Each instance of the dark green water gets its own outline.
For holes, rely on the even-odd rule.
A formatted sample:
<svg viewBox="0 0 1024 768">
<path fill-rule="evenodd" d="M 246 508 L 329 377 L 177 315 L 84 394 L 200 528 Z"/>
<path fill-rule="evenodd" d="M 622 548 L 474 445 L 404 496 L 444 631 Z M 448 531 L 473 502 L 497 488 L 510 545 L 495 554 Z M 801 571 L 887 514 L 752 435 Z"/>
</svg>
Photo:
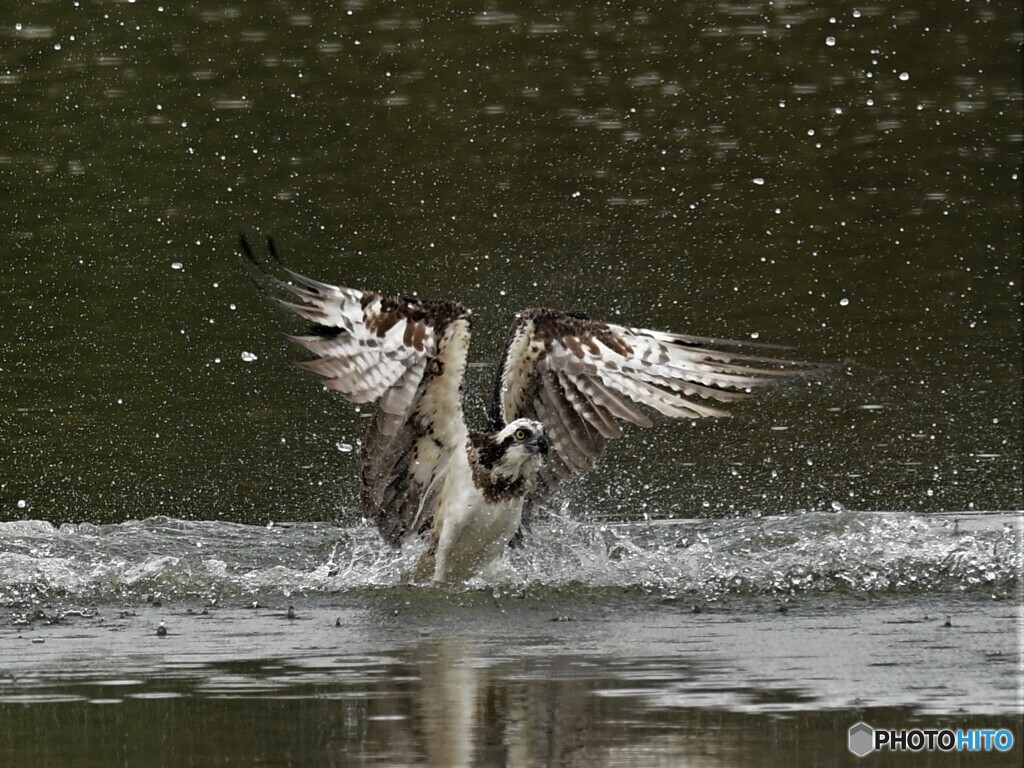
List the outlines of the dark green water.
<svg viewBox="0 0 1024 768">
<path fill-rule="evenodd" d="M 845 759 L 845 729 L 863 713 L 877 712 L 878 725 L 963 716 L 1020 730 L 1020 511 L 1024 509 L 1022 421 L 1022 41 L 1020 4 L 1010 2 L 546 4 L 31 2 L 0 15 L 0 765 L 150 764 L 163 749 L 169 765 L 459 764 L 436 756 L 427 735 L 433 714 L 413 715 L 438 650 L 421 637 L 444 625 L 458 672 L 479 656 L 489 681 L 467 680 L 475 764 L 822 764 Z M 291 366 L 296 356 L 279 331 L 294 330 L 246 281 L 234 250 L 238 231 L 273 235 L 295 268 L 318 278 L 410 295 L 457 298 L 476 310 L 469 415 L 479 422 L 502 337 L 515 310 L 540 304 L 579 311 L 617 323 L 793 345 L 795 357 L 850 362 L 829 379 L 772 393 L 719 424 L 659 424 L 617 444 L 561 510 L 552 538 L 467 592 L 516 597 L 523 623 L 549 630 L 548 656 L 592 667 L 583 683 L 568 681 L 535 659 L 524 634 L 506 652 L 479 644 L 504 628 L 490 611 L 414 611 L 404 634 L 358 633 L 376 615 L 355 612 L 356 636 L 372 636 L 375 655 L 367 677 L 292 679 L 303 661 L 303 630 L 287 645 L 233 615 L 223 624 L 245 641 L 228 646 L 252 680 L 271 682 L 280 659 L 285 683 L 236 698 L 164 674 L 163 646 L 133 667 L 141 691 L 171 696 L 87 696 L 77 688 L 96 636 L 106 635 L 81 617 L 57 624 L 58 635 L 33 645 L 23 622 L 97 608 L 101 617 L 145 608 L 156 595 L 171 611 L 201 610 L 211 599 L 283 603 L 305 594 L 318 619 L 299 626 L 333 627 L 330 605 L 370 606 L 403 597 L 397 568 L 360 524 L 355 483 L 364 416 Z M 662 602 L 739 596 L 717 629 L 728 632 L 751 609 L 746 602 L 804 595 L 826 617 L 851 617 L 855 638 L 870 630 L 875 617 L 856 601 L 889 600 L 887 610 L 912 616 L 984 614 L 984 641 L 944 660 L 939 680 L 952 693 L 935 706 L 917 678 L 938 661 L 909 640 L 898 666 L 878 666 L 872 691 L 831 698 L 814 679 L 849 692 L 857 679 L 841 665 L 795 666 L 784 716 L 747 698 L 671 699 L 686 656 L 675 667 L 643 649 Z M 727 690 L 761 691 L 757 659 L 782 676 L 771 647 L 729 646 Z M 604 590 L 639 590 L 635 635 L 610 641 L 597 622 L 548 622 L 574 613 L 604 621 L 625 609 Z M 537 702 L 564 702 L 584 754 L 539 739 L 514 712 L 540 717 L 548 734 L 560 728 Z M 405 720 L 374 720 L 333 699 L 356 700 L 370 677 Z M 151 646 L 153 628 L 129 623 L 117 635 L 117 660 Z M 601 693 L 623 684 L 619 666 L 652 690 L 656 705 Z M 799 623 L 781 642 L 797 661 L 821 626 Z M 723 642 L 675 616 L 665 623 L 674 638 L 696 632 L 710 648 Z M 672 535 L 644 521 L 710 518 Z M 290 537 L 264 525 L 331 521 Z M 342 669 L 361 654 L 320 640 Z M 85 675 L 86 688 L 120 677 L 108 666 Z M 959 679 L 989 707 L 958 704 Z M 591 626 L 602 640 L 591 655 L 577 650 Z M 1013 658 L 991 676 L 985 648 Z M 209 729 L 193 742 L 184 735 L 198 719 Z M 327 578 L 327 561 L 349 567 Z"/>
<path fill-rule="evenodd" d="M 918 511 L 1021 508 L 1021 19 L 1014 3 L 945 3 L 863 6 L 673 4 L 645 10 L 614 2 L 594 10 L 556 4 L 525 11 L 474 4 L 316 7 L 257 2 L 153 7 L 144 3 L 32 4 L 8 19 L 2 30 L 0 174 L 7 245 L 2 267 L 2 516 L 114 521 L 153 514 L 239 520 L 353 518 L 357 456 L 334 448 L 362 437 L 363 424 L 350 409 L 290 369 L 295 354 L 276 332 L 286 322 L 260 301 L 239 271 L 233 247 L 238 230 L 274 234 L 296 266 L 315 276 L 402 293 L 457 298 L 477 309 L 475 359 L 492 365 L 514 310 L 544 303 L 643 326 L 787 343 L 807 358 L 852 360 L 849 373 L 816 387 L 782 394 L 726 424 L 666 425 L 650 435 L 634 435 L 587 487 L 597 513 L 628 517 L 642 497 L 655 515 L 780 512 L 829 506 Z M 469 397 L 479 414 L 491 369 L 477 369 Z"/>
</svg>

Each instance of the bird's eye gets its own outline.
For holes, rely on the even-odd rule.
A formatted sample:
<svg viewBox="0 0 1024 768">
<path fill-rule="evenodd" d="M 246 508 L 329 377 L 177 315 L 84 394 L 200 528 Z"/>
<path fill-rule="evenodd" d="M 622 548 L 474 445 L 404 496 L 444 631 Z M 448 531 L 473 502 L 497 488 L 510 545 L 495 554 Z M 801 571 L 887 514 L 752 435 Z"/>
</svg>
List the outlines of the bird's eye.
<svg viewBox="0 0 1024 768">
<path fill-rule="evenodd" d="M 515 431 L 514 435 L 514 439 L 518 441 L 522 441 L 526 439 L 528 435 L 525 429 L 520 428 Z"/>
</svg>

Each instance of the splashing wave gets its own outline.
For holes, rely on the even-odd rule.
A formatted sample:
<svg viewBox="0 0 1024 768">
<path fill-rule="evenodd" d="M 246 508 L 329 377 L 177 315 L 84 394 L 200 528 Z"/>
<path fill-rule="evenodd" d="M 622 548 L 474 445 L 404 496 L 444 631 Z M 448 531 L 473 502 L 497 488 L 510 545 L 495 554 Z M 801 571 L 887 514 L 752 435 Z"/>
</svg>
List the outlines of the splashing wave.
<svg viewBox="0 0 1024 768">
<path fill-rule="evenodd" d="M 534 589 L 595 588 L 639 589 L 669 597 L 689 594 L 712 599 L 726 594 L 787 595 L 808 592 L 872 593 L 911 590 L 948 591 L 984 590 L 1000 598 L 1019 590 L 1022 561 L 1020 514 L 974 513 L 921 517 L 903 514 L 847 511 L 749 519 L 668 521 L 603 525 L 552 517 L 536 525 L 526 547 L 515 550 L 463 589 L 494 589 L 523 593 Z M 0 606 L 28 606 L 54 600 L 124 601 L 170 598 L 218 599 L 266 594 L 327 593 L 401 586 L 419 553 L 416 544 L 398 553 L 383 546 L 371 526 L 341 527 L 320 523 L 262 527 L 157 517 L 115 525 L 65 525 L 58 528 L 42 521 L 0 522 Z"/>
</svg>

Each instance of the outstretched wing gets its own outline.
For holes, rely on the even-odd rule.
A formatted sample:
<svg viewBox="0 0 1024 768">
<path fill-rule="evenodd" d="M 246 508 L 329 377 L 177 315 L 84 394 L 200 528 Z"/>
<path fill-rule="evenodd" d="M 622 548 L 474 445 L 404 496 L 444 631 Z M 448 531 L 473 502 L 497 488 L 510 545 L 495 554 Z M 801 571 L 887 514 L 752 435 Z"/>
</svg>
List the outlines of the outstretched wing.
<svg viewBox="0 0 1024 768">
<path fill-rule="evenodd" d="M 687 336 L 597 322 L 548 309 L 530 309 L 519 314 L 509 334 L 492 399 L 490 416 L 493 428 L 521 417 L 542 421 L 552 445 L 537 491 L 531 496 L 526 509 L 543 500 L 558 483 L 591 467 L 610 441 L 621 436 L 621 422 L 649 428 L 653 422 L 640 405 L 674 418 L 716 418 L 729 415 L 721 406 L 751 397 L 753 388 L 822 372 L 827 366 L 738 353 L 714 347 L 736 347 L 743 342 Z"/>
<path fill-rule="evenodd" d="M 326 385 L 354 403 L 378 402 L 377 411 L 362 447 L 362 503 L 365 515 L 374 519 L 385 540 L 396 546 L 405 536 L 429 527 L 440 479 L 454 450 L 464 450 L 467 434 L 462 411 L 460 388 L 466 365 L 469 339 L 469 311 L 457 303 L 396 298 L 313 280 L 284 267 L 279 260 L 272 240 L 268 239 L 268 252 L 289 280 L 280 280 L 268 274 L 243 235 L 240 240 L 241 251 L 259 271 L 258 288 L 269 281 L 269 288 L 298 299 L 294 302 L 265 290 L 271 300 L 312 323 L 305 334 L 287 337 L 315 356 L 298 364 L 322 376 Z"/>
</svg>

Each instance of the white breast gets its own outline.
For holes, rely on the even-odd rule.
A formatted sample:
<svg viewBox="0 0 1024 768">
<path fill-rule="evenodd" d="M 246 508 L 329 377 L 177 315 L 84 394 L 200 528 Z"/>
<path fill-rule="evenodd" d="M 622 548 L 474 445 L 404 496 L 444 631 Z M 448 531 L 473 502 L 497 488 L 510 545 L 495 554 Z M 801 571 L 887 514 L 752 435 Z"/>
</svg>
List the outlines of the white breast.
<svg viewBox="0 0 1024 768">
<path fill-rule="evenodd" d="M 439 504 L 435 523 L 440 522 L 441 526 L 434 558 L 433 580 L 438 581 L 458 581 L 470 578 L 503 553 L 519 526 L 523 502 L 521 498 L 492 504 L 485 501 L 482 492 L 473 485 L 468 462 L 462 453 L 451 467 Z"/>
</svg>

